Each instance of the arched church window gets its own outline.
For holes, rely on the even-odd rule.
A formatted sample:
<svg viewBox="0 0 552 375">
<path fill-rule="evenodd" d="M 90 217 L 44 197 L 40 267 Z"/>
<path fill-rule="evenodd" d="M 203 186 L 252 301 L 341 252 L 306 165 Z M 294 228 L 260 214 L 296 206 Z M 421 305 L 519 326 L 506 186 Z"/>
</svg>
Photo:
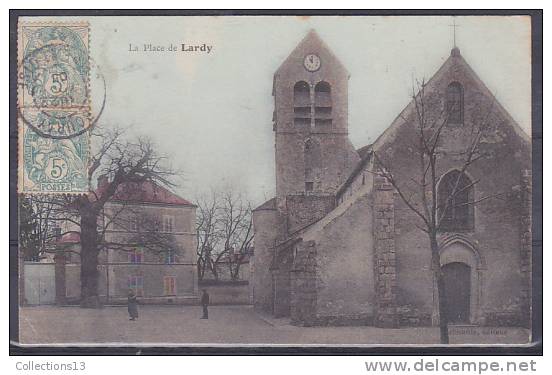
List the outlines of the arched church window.
<svg viewBox="0 0 552 375">
<path fill-rule="evenodd" d="M 438 216 L 440 219 L 440 230 L 445 231 L 464 231 L 474 229 L 473 197 L 474 193 L 473 184 L 470 178 L 464 173 L 457 170 L 453 170 L 442 177 L 439 183 L 438 190 Z"/>
<path fill-rule="evenodd" d="M 321 167 L 322 163 L 322 158 L 320 145 L 318 141 L 314 139 L 309 139 L 305 142 L 304 149 L 305 177 L 305 191 L 312 191 L 315 183 L 317 173 Z"/>
<path fill-rule="evenodd" d="M 311 108 L 310 91 L 310 87 L 308 83 L 304 81 L 298 81 L 294 86 L 294 94 L 293 98 L 294 102 L 294 121 L 295 125 L 306 125 L 310 126 L 311 120 Z"/>
<path fill-rule="evenodd" d="M 331 125 L 332 119 L 332 106 L 331 87 L 329 83 L 324 81 L 321 81 L 315 85 L 315 95 L 314 99 L 315 111 L 315 125 L 318 126 Z"/>
<path fill-rule="evenodd" d="M 463 124 L 464 100 L 464 92 L 463 88 L 461 84 L 457 82 L 451 82 L 447 88 L 446 99 L 446 107 L 448 119 L 448 124 Z"/>
</svg>

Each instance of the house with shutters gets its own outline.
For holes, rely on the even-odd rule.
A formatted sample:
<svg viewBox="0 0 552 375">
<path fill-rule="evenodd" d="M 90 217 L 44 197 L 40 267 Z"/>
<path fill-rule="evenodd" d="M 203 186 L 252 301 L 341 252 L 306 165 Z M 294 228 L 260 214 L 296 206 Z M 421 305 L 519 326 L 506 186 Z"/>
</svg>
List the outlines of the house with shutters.
<svg viewBox="0 0 552 375">
<path fill-rule="evenodd" d="M 130 288 L 136 293 L 142 303 L 196 303 L 198 293 L 195 222 L 196 216 L 196 205 L 155 183 L 150 181 L 139 184 L 124 184 L 120 186 L 114 196 L 107 202 L 101 215 L 99 233 L 104 237 L 105 248 L 101 250 L 99 257 L 99 297 L 108 303 L 125 302 Z M 65 254 L 56 258 L 56 292 L 59 300 L 78 300 L 80 296 L 80 239 L 78 233 L 69 232 L 57 240 L 58 254 Z M 108 182 L 105 178 L 100 178 L 94 194 L 100 197 Z"/>
</svg>

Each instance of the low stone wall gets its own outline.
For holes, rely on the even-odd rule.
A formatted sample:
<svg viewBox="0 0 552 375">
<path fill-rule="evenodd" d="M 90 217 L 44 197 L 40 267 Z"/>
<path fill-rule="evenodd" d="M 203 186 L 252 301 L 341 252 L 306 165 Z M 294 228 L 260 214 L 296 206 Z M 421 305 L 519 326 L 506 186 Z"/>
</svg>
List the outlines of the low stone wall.
<svg viewBox="0 0 552 375">
<path fill-rule="evenodd" d="M 139 305 L 199 305 L 199 297 L 191 295 L 192 296 L 171 296 L 149 297 L 138 297 L 137 299 Z M 119 297 L 111 297 L 107 301 L 104 297 L 100 296 L 100 301 L 105 304 L 110 305 L 125 305 L 128 303 L 127 298 Z"/>
<path fill-rule="evenodd" d="M 220 261 L 215 265 L 216 267 L 219 280 L 229 281 L 232 279 L 230 269 L 230 264 L 226 261 Z M 250 278 L 250 264 L 248 260 L 244 260 L 241 264 L 238 273 L 237 280 L 242 281 L 248 281 Z M 214 280 L 215 278 L 213 273 L 210 269 L 206 268 L 203 276 L 203 280 Z"/>
<path fill-rule="evenodd" d="M 206 280 L 204 281 L 200 281 L 198 287 L 200 296 L 203 289 L 206 289 L 210 297 L 210 305 L 247 305 L 252 303 L 250 296 L 249 283 L 246 281 L 220 281 Z"/>
</svg>

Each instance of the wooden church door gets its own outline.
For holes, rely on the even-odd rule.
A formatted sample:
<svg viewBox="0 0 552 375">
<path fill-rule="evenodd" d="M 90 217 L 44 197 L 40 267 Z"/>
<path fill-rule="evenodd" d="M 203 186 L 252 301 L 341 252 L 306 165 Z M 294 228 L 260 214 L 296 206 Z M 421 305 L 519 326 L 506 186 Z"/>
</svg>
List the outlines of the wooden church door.
<svg viewBox="0 0 552 375">
<path fill-rule="evenodd" d="M 445 265 L 442 267 L 444 279 L 444 287 L 446 303 L 445 308 L 449 323 L 470 323 L 470 316 L 471 268 L 466 263 L 454 262 Z"/>
</svg>

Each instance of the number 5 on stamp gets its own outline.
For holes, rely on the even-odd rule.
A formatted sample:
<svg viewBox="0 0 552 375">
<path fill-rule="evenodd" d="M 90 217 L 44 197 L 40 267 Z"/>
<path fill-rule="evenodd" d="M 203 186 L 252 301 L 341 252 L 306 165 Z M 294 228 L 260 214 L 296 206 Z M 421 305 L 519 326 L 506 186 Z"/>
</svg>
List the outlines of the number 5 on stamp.
<svg viewBox="0 0 552 375">
<path fill-rule="evenodd" d="M 89 190 L 87 171 L 89 156 L 90 99 L 89 84 L 89 28 L 87 23 L 32 22 L 18 24 L 18 118 L 19 154 L 18 173 L 19 193 L 85 193 Z"/>
</svg>

